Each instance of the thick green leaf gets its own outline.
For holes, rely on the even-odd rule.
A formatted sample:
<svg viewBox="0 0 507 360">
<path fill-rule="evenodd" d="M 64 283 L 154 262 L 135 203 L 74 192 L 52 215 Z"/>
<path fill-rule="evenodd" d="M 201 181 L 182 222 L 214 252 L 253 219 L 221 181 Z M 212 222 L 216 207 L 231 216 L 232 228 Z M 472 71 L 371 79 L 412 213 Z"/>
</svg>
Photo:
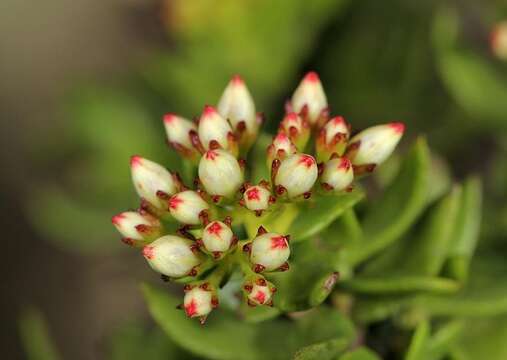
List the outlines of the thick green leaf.
<svg viewBox="0 0 507 360">
<path fill-rule="evenodd" d="M 348 344 L 346 340 L 342 339 L 338 339 L 308 346 L 301 349 L 297 351 L 294 357 L 294 360 L 330 360 L 343 351 L 347 348 Z"/>
<path fill-rule="evenodd" d="M 242 321 L 230 313 L 218 310 L 211 314 L 205 326 L 201 326 L 197 322 L 187 318 L 183 312 L 175 308 L 182 301 L 173 297 L 164 291 L 146 285 L 142 288 L 152 316 L 172 340 L 185 349 L 193 353 L 207 358 L 224 360 L 229 359 L 239 360 L 248 359 L 290 359 L 298 349 L 314 344 L 335 340 L 351 341 L 354 335 L 353 325 L 333 309 L 322 307 L 305 316 L 294 321 L 283 319 L 267 321 L 257 324 L 249 324 Z"/>
<path fill-rule="evenodd" d="M 397 264 L 398 272 L 404 274 L 418 274 L 430 276 L 435 276 L 439 274 L 448 255 L 451 242 L 453 241 L 453 232 L 456 226 L 458 210 L 461 203 L 461 187 L 455 186 L 452 191 L 437 204 L 430 212 L 427 219 L 422 225 L 422 233 L 413 241 L 408 246 L 409 251 L 404 254 L 401 264 Z"/>
<path fill-rule="evenodd" d="M 134 323 L 122 326 L 118 331 L 116 331 L 110 340 L 109 353 L 108 359 L 113 360 L 160 360 L 165 359 L 194 360 L 197 358 L 177 347 L 175 343 L 170 340 L 161 329 L 156 328 L 148 331 L 144 329 L 143 325 L 139 323 Z"/>
<path fill-rule="evenodd" d="M 337 360 L 380 360 L 380 357 L 372 351 L 364 347 L 360 347 L 360 348 L 354 350 L 346 353 L 340 356 Z"/>
<path fill-rule="evenodd" d="M 413 335 L 409 348 L 405 357 L 405 360 L 424 360 L 423 354 L 424 354 L 426 344 L 430 335 L 430 326 L 428 321 L 422 321 L 417 327 Z"/>
<path fill-rule="evenodd" d="M 294 221 L 288 231 L 292 236 L 294 242 L 305 240 L 321 231 L 347 210 L 351 208 L 364 197 L 364 193 L 359 189 L 354 189 L 352 192 L 335 195 L 319 196 L 313 201 L 304 202 L 300 206 L 300 212 L 298 216 Z"/>
<path fill-rule="evenodd" d="M 19 320 L 19 330 L 22 343 L 28 360 L 56 360 L 61 358 L 56 349 L 50 336 L 47 322 L 43 315 L 38 309 L 32 308 L 28 308 L 23 311 Z"/>
<path fill-rule="evenodd" d="M 458 340 L 455 347 L 459 349 L 462 356 L 461 360 L 492 359 L 507 359 L 507 317 L 504 316 L 492 319 L 474 319 L 465 322 L 463 334 Z"/>
<path fill-rule="evenodd" d="M 473 177 L 466 180 L 463 185 L 462 197 L 460 207 L 453 231 L 453 237 L 449 252 L 449 258 L 447 264 L 447 268 L 449 275 L 459 281 L 464 281 L 467 279 L 470 262 L 476 247 L 479 236 L 480 225 L 481 221 L 482 196 L 481 181 L 477 178 Z"/>
<path fill-rule="evenodd" d="M 492 254 L 484 254 L 477 257 L 473 263 L 469 282 L 463 289 L 451 295 L 441 295 L 421 293 L 403 296 L 380 296 L 358 297 L 354 311 L 356 318 L 361 322 L 379 321 L 388 317 L 400 315 L 406 310 L 410 310 L 430 316 L 452 316 L 469 317 L 496 316 L 502 314 L 507 314 L 507 284 L 498 280 L 507 277 L 507 265 L 502 257 Z"/>
<path fill-rule="evenodd" d="M 363 276 L 350 279 L 340 283 L 340 287 L 349 290 L 360 293 L 371 294 L 384 294 L 401 293 L 419 291 L 426 291 L 436 293 L 453 293 L 460 289 L 460 284 L 455 281 L 446 278 L 440 277 L 409 275 L 385 275 L 387 276 L 369 277 Z"/>
<path fill-rule="evenodd" d="M 423 138 L 419 138 L 404 160 L 399 173 L 396 178 L 379 198 L 373 201 L 364 217 L 363 226 L 363 241 L 351 249 L 349 256 L 350 261 L 354 264 L 359 263 L 387 247 L 400 238 L 414 222 L 425 208 L 426 204 L 429 164 L 429 153 L 426 142 Z"/>
</svg>

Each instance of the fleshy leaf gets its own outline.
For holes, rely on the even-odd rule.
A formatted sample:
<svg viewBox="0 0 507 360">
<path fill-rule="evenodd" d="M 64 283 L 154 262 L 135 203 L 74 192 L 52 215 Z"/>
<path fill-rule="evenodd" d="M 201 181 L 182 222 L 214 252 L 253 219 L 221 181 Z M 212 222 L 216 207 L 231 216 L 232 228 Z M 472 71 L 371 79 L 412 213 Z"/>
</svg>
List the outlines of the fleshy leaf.
<svg viewBox="0 0 507 360">
<path fill-rule="evenodd" d="M 426 291 L 436 293 L 453 293 L 459 290 L 460 284 L 453 280 L 441 277 L 422 276 L 412 275 L 386 275 L 388 276 L 368 277 L 365 276 L 353 278 L 340 284 L 340 287 L 349 290 L 360 293 L 371 294 L 385 294 L 400 293 L 420 291 Z"/>
<path fill-rule="evenodd" d="M 294 221 L 289 229 L 289 233 L 292 234 L 294 242 L 302 241 L 316 234 L 325 228 L 346 211 L 351 208 L 364 197 L 364 193 L 359 189 L 354 189 L 352 192 L 326 196 L 318 196 L 315 201 L 304 202 L 300 207 L 300 211 L 299 215 Z"/>
<path fill-rule="evenodd" d="M 429 167 L 429 152 L 426 142 L 423 138 L 419 138 L 403 162 L 399 173 L 396 178 L 379 198 L 372 201 L 372 205 L 368 208 L 363 221 L 363 241 L 351 249 L 349 256 L 350 261 L 354 264 L 359 263 L 387 247 L 400 238 L 414 222 L 424 209 L 427 203 L 426 199 Z"/>
<path fill-rule="evenodd" d="M 145 285 L 143 289 L 145 298 L 152 316 L 172 340 L 185 349 L 197 355 L 212 359 L 228 360 L 273 359 L 288 359 L 299 349 L 303 347 L 333 340 L 351 341 L 354 335 L 354 330 L 352 324 L 335 310 L 324 307 L 315 310 L 307 316 L 291 321 L 284 319 L 273 320 L 255 324 L 250 324 L 240 321 L 231 313 L 219 310 L 211 314 L 205 326 L 201 326 L 198 322 L 189 320 L 182 311 L 175 309 L 180 301 L 164 291 Z"/>
<path fill-rule="evenodd" d="M 348 352 L 342 355 L 337 359 L 339 360 L 380 360 L 380 357 L 372 351 L 364 347 L 361 347 L 354 350 Z"/>
<path fill-rule="evenodd" d="M 342 339 L 338 339 L 308 346 L 301 349 L 297 351 L 293 359 L 296 360 L 331 360 L 341 352 L 346 349 L 348 344 L 346 340 Z"/>
<path fill-rule="evenodd" d="M 19 330 L 22 343 L 28 360 L 57 360 L 61 358 L 56 349 L 50 336 L 47 322 L 44 316 L 38 309 L 32 308 L 28 308 L 23 311 L 19 320 Z"/>
</svg>

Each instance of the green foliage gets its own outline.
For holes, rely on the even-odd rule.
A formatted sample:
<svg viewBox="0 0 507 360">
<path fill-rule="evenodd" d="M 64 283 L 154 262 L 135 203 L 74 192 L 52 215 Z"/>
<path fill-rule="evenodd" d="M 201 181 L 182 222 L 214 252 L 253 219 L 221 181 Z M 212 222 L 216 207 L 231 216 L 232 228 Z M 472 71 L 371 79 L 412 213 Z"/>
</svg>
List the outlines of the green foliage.
<svg viewBox="0 0 507 360">
<path fill-rule="evenodd" d="M 21 314 L 19 321 L 19 330 L 22 343 L 28 360 L 57 360 L 61 358 L 57 351 L 49 334 L 48 325 L 46 320 L 42 313 L 37 308 L 26 308 Z"/>
<path fill-rule="evenodd" d="M 332 342 L 336 344 L 341 342 L 350 343 L 354 337 L 354 329 L 352 324 L 337 311 L 326 307 L 319 308 L 297 320 L 280 319 L 263 322 L 256 325 L 239 322 L 234 315 L 224 311 L 213 315 L 205 327 L 188 320 L 183 312 L 176 309 L 179 300 L 162 291 L 145 285 L 143 289 L 151 314 L 165 332 L 178 344 L 185 349 L 195 354 L 212 359 L 287 359 L 299 349 L 306 346 Z"/>
</svg>

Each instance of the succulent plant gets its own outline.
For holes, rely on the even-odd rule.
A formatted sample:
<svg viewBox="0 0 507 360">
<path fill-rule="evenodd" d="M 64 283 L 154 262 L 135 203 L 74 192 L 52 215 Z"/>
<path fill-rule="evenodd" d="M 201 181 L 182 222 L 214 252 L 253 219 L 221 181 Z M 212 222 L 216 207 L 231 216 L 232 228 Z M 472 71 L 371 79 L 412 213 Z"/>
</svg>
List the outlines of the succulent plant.
<svg viewBox="0 0 507 360">
<path fill-rule="evenodd" d="M 123 243 L 140 248 L 149 265 L 166 280 L 171 279 L 185 284 L 185 296 L 183 307 L 188 317 L 198 317 L 203 323 L 212 309 L 218 306 L 218 293 L 234 272 L 241 272 L 243 279 L 242 289 L 246 303 L 251 306 L 265 305 L 276 306 L 276 280 L 269 281 L 276 273 L 290 270 L 290 239 L 303 240 L 301 232 L 291 230 L 301 216 L 305 216 L 301 204 L 319 209 L 319 201 L 340 203 L 348 199 L 349 206 L 360 198 L 360 190 L 353 190 L 353 179 L 371 172 L 388 158 L 402 137 L 404 125 L 398 122 L 375 126 L 360 132 L 350 138 L 351 126 L 340 116 L 331 118 L 322 84 L 316 72 L 309 72 L 303 79 L 286 105 L 286 113 L 274 138 L 264 151 L 265 159 L 249 156 L 249 151 L 256 142 L 264 116 L 256 111 L 254 101 L 243 79 L 236 75 L 231 79 L 216 107 L 206 105 L 200 117 L 193 121 L 171 113 L 163 116 L 168 142 L 186 162 L 190 172 L 197 175 L 193 184 L 185 184 L 178 174 L 138 155 L 132 156 L 130 162 L 133 184 L 141 200 L 140 209 L 115 215 L 112 222 L 122 235 Z M 334 271 L 327 279 L 328 294 L 337 278 Z"/>
</svg>

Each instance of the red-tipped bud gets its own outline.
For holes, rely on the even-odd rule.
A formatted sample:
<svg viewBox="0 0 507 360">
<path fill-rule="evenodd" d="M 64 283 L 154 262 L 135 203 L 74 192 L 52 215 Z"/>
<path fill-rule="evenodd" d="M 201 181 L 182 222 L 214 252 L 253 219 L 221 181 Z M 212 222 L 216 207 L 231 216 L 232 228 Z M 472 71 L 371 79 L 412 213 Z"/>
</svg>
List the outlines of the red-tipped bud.
<svg viewBox="0 0 507 360">
<path fill-rule="evenodd" d="M 269 282 L 262 276 L 258 276 L 247 280 L 243 285 L 243 289 L 247 299 L 248 303 L 253 306 L 262 305 L 268 305 L 272 303 L 272 298 L 276 290 L 273 284 Z"/>
<path fill-rule="evenodd" d="M 345 156 L 350 159 L 356 171 L 365 168 L 373 168 L 384 162 L 392 153 L 403 135 L 405 127 L 403 123 L 397 122 L 387 124 L 374 126 L 362 131 L 351 139 L 347 148 Z"/>
<path fill-rule="evenodd" d="M 183 157 L 190 158 L 195 158 L 198 153 L 194 148 L 190 136 L 190 131 L 197 131 L 197 128 L 194 123 L 177 115 L 168 112 L 163 119 L 168 141 Z"/>
<path fill-rule="evenodd" d="M 208 205 L 197 192 L 189 190 L 174 194 L 169 200 L 169 210 L 172 216 L 178 221 L 184 224 L 197 225 L 201 223 L 201 218 L 200 216 L 202 212 L 209 209 Z"/>
<path fill-rule="evenodd" d="M 293 154 L 297 152 L 296 146 L 292 142 L 285 132 L 279 132 L 273 139 L 272 143 L 268 146 L 267 151 L 267 160 L 268 168 L 270 168 L 273 160 L 276 159 L 283 160 L 288 156 Z"/>
<path fill-rule="evenodd" d="M 344 157 L 340 158 L 334 158 L 325 163 L 323 171 L 321 178 L 321 182 L 327 190 L 341 191 L 347 189 L 353 181 L 353 171 L 352 166 L 350 162 L 347 158 Z"/>
<path fill-rule="evenodd" d="M 198 133 L 200 141 L 206 150 L 212 148 L 216 148 L 216 143 L 220 147 L 229 151 L 235 155 L 237 154 L 237 145 L 233 135 L 232 129 L 227 120 L 220 116 L 216 109 L 210 106 L 205 106 L 204 110 L 200 118 L 198 128 Z"/>
<path fill-rule="evenodd" d="M 266 210 L 270 204 L 271 192 L 267 189 L 265 187 L 256 185 L 257 186 L 251 186 L 244 192 L 243 197 L 244 204 L 247 209 L 254 211 L 259 211 Z"/>
<path fill-rule="evenodd" d="M 160 236 L 161 228 L 160 221 L 155 217 L 147 213 L 142 214 L 138 212 L 126 211 L 112 217 L 112 223 L 116 228 L 129 243 L 135 245 L 143 245 L 150 240 L 151 240 Z"/>
<path fill-rule="evenodd" d="M 316 149 L 318 161 L 327 161 L 333 153 L 340 155 L 342 155 L 345 149 L 349 135 L 349 128 L 342 116 L 338 116 L 329 120 L 320 131 L 316 140 Z"/>
<path fill-rule="evenodd" d="M 282 162 L 275 177 L 275 185 L 282 187 L 286 190 L 289 197 L 292 198 L 305 194 L 311 190 L 318 176 L 318 169 L 315 159 L 310 155 L 298 153 L 290 156 Z"/>
<path fill-rule="evenodd" d="M 158 196 L 157 193 L 163 193 L 169 195 L 174 194 L 177 190 L 177 183 L 175 182 L 171 173 L 162 166 L 156 163 L 136 155 L 131 157 L 131 174 L 135 188 L 139 196 L 147 201 L 158 209 L 167 209 L 167 205 L 165 201 Z"/>
<path fill-rule="evenodd" d="M 230 249 L 233 241 L 234 235 L 230 227 L 224 223 L 220 221 L 212 221 L 207 225 L 203 231 L 202 237 L 202 241 L 206 250 L 211 253 L 221 253 L 225 252 Z"/>
<path fill-rule="evenodd" d="M 185 276 L 189 274 L 193 268 L 200 264 L 201 260 L 198 255 L 194 254 L 191 249 L 193 242 L 189 240 L 176 236 L 168 235 L 160 238 L 151 243 L 151 244 L 144 247 L 142 252 L 151 267 L 156 271 L 172 278 L 177 278 Z"/>
<path fill-rule="evenodd" d="M 306 145 L 309 139 L 310 135 L 310 130 L 309 123 L 300 116 L 294 112 L 289 112 L 291 113 L 286 114 L 281 122 L 279 127 L 279 131 L 287 135 L 291 141 L 297 148 L 298 150 L 302 151 Z"/>
<path fill-rule="evenodd" d="M 217 149 L 215 150 L 208 150 L 201 158 L 198 171 L 200 180 L 207 192 L 211 195 L 217 195 L 232 198 L 243 183 L 243 173 L 237 159 L 228 152 L 224 150 Z"/>
<path fill-rule="evenodd" d="M 502 60 L 507 61 L 507 21 L 502 21 L 495 26 L 491 33 L 490 38 L 490 42 L 491 48 L 495 56 Z"/>
<path fill-rule="evenodd" d="M 259 266 L 264 271 L 274 271 L 281 267 L 288 260 L 290 253 L 289 245 L 286 237 L 275 233 L 266 233 L 256 237 L 253 241 L 251 245 L 250 260 L 254 266 Z"/>
<path fill-rule="evenodd" d="M 293 111 L 300 113 L 306 105 L 308 113 L 307 116 L 308 120 L 312 125 L 317 123 L 322 113 L 328 108 L 327 99 L 318 75 L 314 72 L 309 72 L 303 79 L 295 91 L 292 97 L 291 103 Z"/>
<path fill-rule="evenodd" d="M 252 144 L 256 137 L 259 129 L 259 122 L 258 122 L 253 99 L 243 80 L 236 74 L 231 80 L 224 91 L 219 101 L 217 108 L 221 116 L 229 121 L 239 140 L 240 145 L 244 148 L 248 148 Z"/>
<path fill-rule="evenodd" d="M 200 286 L 196 286 L 191 289 L 185 292 L 184 300 L 183 305 L 186 315 L 191 318 L 199 317 L 200 318 L 206 317 L 213 309 L 215 307 L 213 303 L 214 292 L 209 285 L 205 288 Z"/>
</svg>

